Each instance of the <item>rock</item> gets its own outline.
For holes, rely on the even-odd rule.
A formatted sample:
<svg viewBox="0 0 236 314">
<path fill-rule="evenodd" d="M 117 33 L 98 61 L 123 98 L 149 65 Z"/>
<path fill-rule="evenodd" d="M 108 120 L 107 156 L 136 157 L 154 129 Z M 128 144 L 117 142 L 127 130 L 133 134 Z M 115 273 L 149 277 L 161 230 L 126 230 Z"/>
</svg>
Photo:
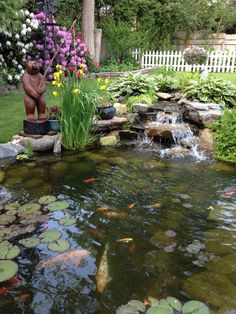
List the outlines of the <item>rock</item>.
<svg viewBox="0 0 236 314">
<path fill-rule="evenodd" d="M 159 99 L 164 100 L 168 100 L 172 98 L 172 95 L 168 93 L 158 92 L 157 91 L 156 95 Z"/>
<path fill-rule="evenodd" d="M 16 157 L 18 154 L 25 153 L 25 148 L 21 145 L 14 144 L 10 143 L 5 143 L 7 144 L 0 144 L 0 159 L 7 158 L 9 158 Z"/>
<path fill-rule="evenodd" d="M 168 150 L 166 155 L 173 156 L 181 156 L 186 155 L 190 153 L 189 149 L 184 148 L 181 146 L 176 146 L 174 147 L 173 147 L 169 149 L 166 150 Z"/>
<path fill-rule="evenodd" d="M 126 118 L 122 117 L 116 117 L 116 116 L 109 120 L 100 120 L 95 123 L 93 127 L 96 132 L 105 131 L 110 131 L 121 127 L 127 120 Z"/>
<path fill-rule="evenodd" d="M 124 141 L 128 140 L 129 141 L 138 140 L 139 134 L 137 132 L 129 130 L 122 130 L 119 132 L 120 140 L 126 140 Z"/>
<path fill-rule="evenodd" d="M 62 144 L 62 135 L 60 134 L 57 139 L 53 147 L 53 154 L 61 154 Z"/>
<path fill-rule="evenodd" d="M 206 251 L 215 253 L 215 255 L 235 254 L 236 250 L 235 233 L 233 230 L 230 230 L 222 228 L 217 228 L 219 229 L 212 229 L 207 231 L 205 235 L 204 242 L 206 246 Z"/>
<path fill-rule="evenodd" d="M 8 88 L 4 86 L 0 86 L 0 94 L 3 95 L 8 95 L 9 93 L 9 92 Z"/>
<path fill-rule="evenodd" d="M 182 98 L 183 94 L 184 93 L 178 92 L 177 91 L 172 99 L 174 101 L 178 101 Z"/>
<path fill-rule="evenodd" d="M 119 103 L 115 103 L 114 106 L 115 107 L 117 116 L 121 116 L 127 114 L 127 105 Z"/>
<path fill-rule="evenodd" d="M 5 176 L 5 172 L 2 170 L 0 170 L 0 183 L 4 180 Z"/>
<path fill-rule="evenodd" d="M 226 275 L 234 273 L 236 270 L 236 254 L 232 255 L 229 255 L 221 257 L 218 258 L 213 260 L 208 263 L 207 267 L 209 270 L 210 271 L 223 274 Z"/>
<path fill-rule="evenodd" d="M 128 114 L 127 117 L 129 123 L 131 124 L 138 123 L 140 122 L 139 115 L 138 113 L 131 113 L 133 114 Z"/>
<path fill-rule="evenodd" d="M 140 111 L 139 116 L 140 116 L 140 120 L 145 122 L 146 121 L 156 121 L 157 115 L 157 113 L 155 112 L 149 112 L 141 113 Z"/>
<path fill-rule="evenodd" d="M 181 146 L 188 149 L 193 149 L 191 148 L 195 147 L 200 144 L 199 138 L 195 136 L 194 137 L 184 138 L 180 140 L 180 142 Z"/>
<path fill-rule="evenodd" d="M 147 126 L 147 136 L 156 138 L 155 137 L 164 139 L 168 139 L 172 140 L 173 138 L 173 133 L 176 132 L 180 133 L 181 132 L 189 132 L 189 126 L 185 124 L 163 124 L 157 123 L 153 122 L 155 123 L 149 123 Z"/>
<path fill-rule="evenodd" d="M 112 135 L 113 136 L 105 136 L 100 138 L 99 142 L 101 146 L 114 146 L 118 144 L 118 142 L 116 136 Z"/>
<path fill-rule="evenodd" d="M 148 104 L 140 103 L 136 104 L 134 104 L 132 109 L 133 111 L 133 113 L 137 113 L 142 112 L 140 113 L 147 112 L 149 107 L 150 107 Z"/>
<path fill-rule="evenodd" d="M 7 89 L 10 91 L 16 90 L 18 88 L 14 85 L 7 85 Z"/>
<path fill-rule="evenodd" d="M 18 139 L 23 146 L 28 145 L 32 146 L 32 150 L 38 152 L 52 150 L 55 144 L 59 137 L 59 134 L 56 135 L 50 136 L 49 135 L 45 135 L 38 139 L 33 138 L 29 137 L 18 136 Z M 15 138 L 16 140 L 16 137 Z"/>
<path fill-rule="evenodd" d="M 201 150 L 205 151 L 207 153 L 213 153 L 214 151 L 214 142 L 213 135 L 211 130 L 207 128 L 204 129 L 199 132 L 200 146 Z"/>
<path fill-rule="evenodd" d="M 213 103 L 203 103 L 195 101 L 190 101 L 186 99 L 182 99 L 177 103 L 183 105 L 184 113 L 185 118 L 196 123 L 205 127 L 209 126 L 220 118 L 222 114 L 222 109 L 220 105 Z"/>
<path fill-rule="evenodd" d="M 120 137 L 119 132 L 121 131 L 118 130 L 114 130 L 116 131 L 113 131 L 107 134 L 106 136 L 115 136 L 117 140 L 117 142 L 120 142 Z"/>
</svg>

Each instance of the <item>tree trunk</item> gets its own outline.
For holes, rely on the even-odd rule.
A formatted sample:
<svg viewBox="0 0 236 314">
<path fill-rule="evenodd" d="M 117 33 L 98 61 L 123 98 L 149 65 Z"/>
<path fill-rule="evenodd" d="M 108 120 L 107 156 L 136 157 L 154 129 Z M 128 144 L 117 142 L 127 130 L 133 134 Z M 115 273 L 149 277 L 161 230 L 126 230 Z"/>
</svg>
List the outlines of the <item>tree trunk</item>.
<svg viewBox="0 0 236 314">
<path fill-rule="evenodd" d="M 100 61 L 101 47 L 102 32 L 102 29 L 95 29 L 95 57 L 94 61 L 96 61 L 99 65 Z"/>
<path fill-rule="evenodd" d="M 94 25 L 95 19 L 95 0 L 83 0 L 83 8 L 82 25 L 83 35 L 90 54 L 93 59 L 95 59 L 95 33 Z"/>
</svg>

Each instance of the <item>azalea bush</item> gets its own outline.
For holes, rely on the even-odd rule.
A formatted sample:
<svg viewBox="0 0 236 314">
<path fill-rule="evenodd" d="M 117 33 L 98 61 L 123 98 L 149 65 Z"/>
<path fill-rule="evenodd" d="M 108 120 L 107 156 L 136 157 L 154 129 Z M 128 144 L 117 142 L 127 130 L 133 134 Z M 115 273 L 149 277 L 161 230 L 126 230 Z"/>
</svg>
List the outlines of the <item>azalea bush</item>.
<svg viewBox="0 0 236 314">
<path fill-rule="evenodd" d="M 212 76 L 208 76 L 208 77 L 204 79 L 200 79 L 196 81 L 192 81 L 189 86 L 185 90 L 184 97 L 198 100 L 204 102 L 213 102 L 218 104 L 225 105 L 231 107 L 236 105 L 236 86 L 229 82 Z"/>
<path fill-rule="evenodd" d="M 219 121 L 213 125 L 214 135 L 216 143 L 216 157 L 221 160 L 232 162 L 236 162 L 236 108 L 232 109 L 225 109 L 223 115 Z"/>
<path fill-rule="evenodd" d="M 32 52 L 33 48 L 33 44 L 31 40 L 32 32 L 38 28 L 39 24 L 33 13 L 26 10 L 20 10 L 19 12 L 15 12 L 15 19 L 17 19 L 19 23 L 19 27 L 12 32 L 0 27 L 0 71 L 2 72 L 3 78 L 6 82 L 11 83 L 18 83 L 21 79 L 24 73 L 25 62 L 27 54 Z"/>
<path fill-rule="evenodd" d="M 199 64 L 200 65 L 205 63 L 207 59 L 208 54 L 206 50 L 202 47 L 191 45 L 191 46 L 185 49 L 183 53 L 183 57 L 185 61 L 186 62 L 191 65 L 195 64 Z"/>
</svg>

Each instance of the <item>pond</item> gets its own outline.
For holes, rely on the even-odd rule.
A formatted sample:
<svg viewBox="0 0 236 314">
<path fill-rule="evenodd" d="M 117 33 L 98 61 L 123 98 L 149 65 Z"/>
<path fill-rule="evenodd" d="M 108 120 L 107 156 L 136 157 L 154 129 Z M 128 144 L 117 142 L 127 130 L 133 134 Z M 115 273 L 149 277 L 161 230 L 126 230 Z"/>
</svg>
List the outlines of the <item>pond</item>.
<svg viewBox="0 0 236 314">
<path fill-rule="evenodd" d="M 2 172 L 5 176 L 1 184 L 0 197 L 2 203 L 37 203 L 42 196 L 51 195 L 69 205 L 49 211 L 50 205 L 41 204 L 40 213 L 21 217 L 14 208 L 15 221 L 2 227 L 12 231 L 19 230 L 20 223 L 25 229 L 29 224 L 35 227 L 24 234 L 12 234 L 6 238 L 13 244 L 20 248 L 20 253 L 14 260 L 19 266 L 17 274 L 12 280 L 0 283 L 0 313 L 77 313 L 114 313 L 118 307 L 132 299 L 144 300 L 147 296 L 162 298 L 173 296 L 184 302 L 188 300 L 199 300 L 204 302 L 214 311 L 224 313 L 229 309 L 236 309 L 236 165 L 208 160 L 197 162 L 191 158 L 169 159 L 160 159 L 155 152 L 136 149 L 116 149 L 67 154 L 61 157 L 43 155 L 27 162 L 12 163 L 5 166 Z M 56 252 L 50 244 L 43 242 L 32 248 L 26 248 L 20 240 L 30 237 L 39 237 L 44 231 L 56 230 L 61 232 L 61 238 L 69 241 L 70 248 L 65 252 Z M 104 273 L 96 276 L 100 264 Z M 59 220 L 64 217 L 68 217 L 73 220 Z M 7 210 L 2 206 L 2 216 Z"/>
</svg>

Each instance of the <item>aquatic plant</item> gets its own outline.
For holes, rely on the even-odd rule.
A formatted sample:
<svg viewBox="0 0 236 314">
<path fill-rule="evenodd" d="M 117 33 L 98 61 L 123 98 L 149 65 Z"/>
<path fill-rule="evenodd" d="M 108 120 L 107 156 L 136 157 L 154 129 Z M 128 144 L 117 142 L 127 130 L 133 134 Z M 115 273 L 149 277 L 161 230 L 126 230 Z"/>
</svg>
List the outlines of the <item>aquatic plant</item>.
<svg viewBox="0 0 236 314">
<path fill-rule="evenodd" d="M 43 243 L 48 243 L 56 241 L 62 236 L 61 232 L 57 230 L 48 230 L 50 231 L 46 231 L 40 234 L 39 237 Z"/>
<path fill-rule="evenodd" d="M 16 274 L 18 270 L 18 266 L 15 262 L 7 260 L 4 260 L 0 261 L 0 283 L 5 281 L 11 278 Z"/>
<path fill-rule="evenodd" d="M 158 300 L 158 299 L 152 297 L 148 297 L 145 303 L 138 300 L 131 300 L 125 305 L 120 306 L 116 311 L 116 314 L 137 314 L 141 313 L 152 314 L 172 314 L 176 313 L 183 314 L 210 314 L 210 310 L 203 302 L 195 301 L 189 301 L 182 305 L 182 303 L 177 299 L 169 296 L 165 299 Z"/>
<path fill-rule="evenodd" d="M 52 251 L 61 252 L 67 251 L 70 247 L 70 242 L 66 240 L 62 239 L 58 239 L 56 242 L 50 243 L 48 245 L 48 249 Z"/>
<path fill-rule="evenodd" d="M 69 207 L 69 203 L 65 201 L 54 201 L 56 202 L 52 202 L 47 206 L 49 207 L 47 207 L 49 211 L 59 211 L 67 209 Z"/>
</svg>

